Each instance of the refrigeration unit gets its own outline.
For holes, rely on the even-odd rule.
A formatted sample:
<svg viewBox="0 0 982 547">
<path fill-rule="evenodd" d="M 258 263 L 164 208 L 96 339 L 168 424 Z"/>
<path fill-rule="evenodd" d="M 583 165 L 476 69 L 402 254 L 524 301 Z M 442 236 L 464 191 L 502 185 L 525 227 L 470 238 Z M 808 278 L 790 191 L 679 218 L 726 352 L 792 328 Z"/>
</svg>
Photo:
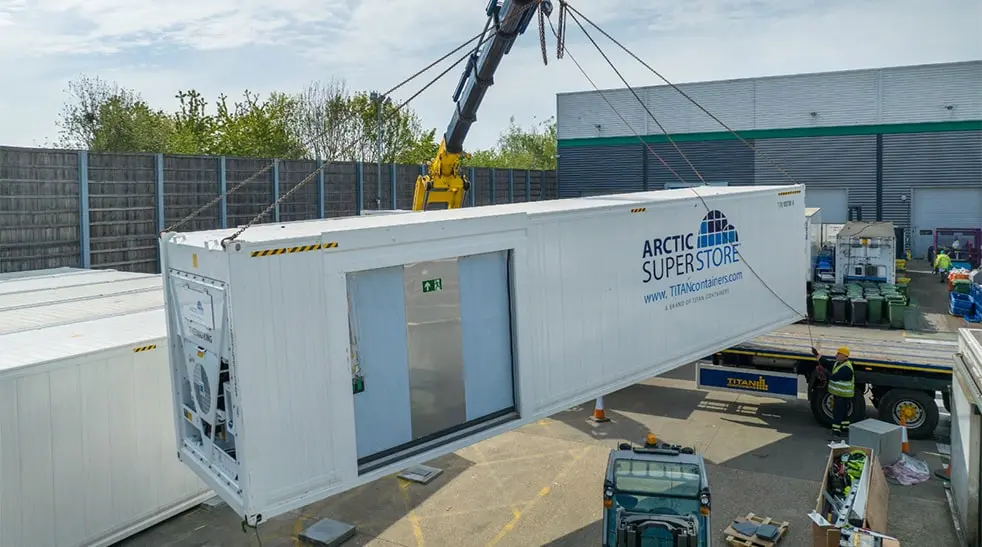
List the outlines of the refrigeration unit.
<svg viewBox="0 0 982 547">
<path fill-rule="evenodd" d="M 846 223 L 836 236 L 835 283 L 840 284 L 853 281 L 867 281 L 894 284 L 896 280 L 896 272 L 895 251 L 896 239 L 893 222 L 861 222 L 851 221 Z"/>
</svg>

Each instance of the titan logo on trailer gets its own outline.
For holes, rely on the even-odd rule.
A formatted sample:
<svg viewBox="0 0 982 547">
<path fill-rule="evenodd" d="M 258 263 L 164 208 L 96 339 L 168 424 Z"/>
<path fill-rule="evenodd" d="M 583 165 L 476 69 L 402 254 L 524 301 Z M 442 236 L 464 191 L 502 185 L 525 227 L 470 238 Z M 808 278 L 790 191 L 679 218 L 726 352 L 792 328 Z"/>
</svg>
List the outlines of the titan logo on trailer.
<svg viewBox="0 0 982 547">
<path fill-rule="evenodd" d="M 669 281 L 673 282 L 667 289 L 645 295 L 645 302 L 649 303 L 701 291 L 727 284 L 742 278 L 742 272 L 723 274 L 705 275 L 716 269 L 739 264 L 739 236 L 737 230 L 719 210 L 713 210 L 702 218 L 698 233 L 692 232 L 647 239 L 643 242 L 642 259 L 642 283 Z M 701 273 L 705 276 L 692 280 L 693 275 Z"/>
</svg>

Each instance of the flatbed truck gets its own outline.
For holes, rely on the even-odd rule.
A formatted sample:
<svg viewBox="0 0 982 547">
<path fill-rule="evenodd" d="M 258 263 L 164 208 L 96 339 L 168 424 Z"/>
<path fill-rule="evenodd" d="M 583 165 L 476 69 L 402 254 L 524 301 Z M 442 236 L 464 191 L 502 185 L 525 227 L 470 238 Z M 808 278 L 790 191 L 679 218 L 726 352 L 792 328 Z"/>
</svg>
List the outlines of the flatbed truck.
<svg viewBox="0 0 982 547">
<path fill-rule="evenodd" d="M 810 350 L 814 346 L 824 356 L 833 356 L 839 346 L 848 346 L 856 375 L 856 394 L 849 421 L 856 424 L 867 417 L 867 397 L 882 421 L 899 424 L 904 417 L 909 437 L 913 439 L 932 438 L 940 418 L 940 409 L 935 395 L 940 392 L 944 407 L 949 410 L 953 355 L 958 351 L 955 333 L 914 333 L 909 331 L 808 324 L 798 323 L 729 348 L 710 357 L 696 366 L 697 385 L 701 388 L 794 400 L 804 391 L 815 419 L 823 426 L 830 427 L 832 422 L 831 399 L 822 376 L 816 373 L 818 362 Z"/>
</svg>

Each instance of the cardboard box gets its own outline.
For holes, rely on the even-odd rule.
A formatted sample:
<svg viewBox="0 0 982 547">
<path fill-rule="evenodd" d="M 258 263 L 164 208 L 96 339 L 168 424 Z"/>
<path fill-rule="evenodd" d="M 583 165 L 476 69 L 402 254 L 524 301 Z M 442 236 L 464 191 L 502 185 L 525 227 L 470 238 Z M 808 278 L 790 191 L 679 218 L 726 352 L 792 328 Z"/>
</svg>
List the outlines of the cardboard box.
<svg viewBox="0 0 982 547">
<path fill-rule="evenodd" d="M 831 449 L 830 454 L 823 472 L 822 482 L 816 503 L 815 511 L 819 514 L 824 515 L 824 493 L 828 485 L 829 471 L 834 460 L 838 458 L 843 454 L 855 450 L 859 450 L 865 453 L 871 462 L 870 477 L 863 526 L 877 533 L 886 534 L 889 489 L 879 459 L 873 455 L 871 449 L 863 447 L 844 446 Z M 841 534 L 839 528 L 829 525 L 824 526 L 812 521 L 813 547 L 840 547 Z M 889 544 L 885 542 L 884 547 L 899 547 L 899 543 Z"/>
</svg>

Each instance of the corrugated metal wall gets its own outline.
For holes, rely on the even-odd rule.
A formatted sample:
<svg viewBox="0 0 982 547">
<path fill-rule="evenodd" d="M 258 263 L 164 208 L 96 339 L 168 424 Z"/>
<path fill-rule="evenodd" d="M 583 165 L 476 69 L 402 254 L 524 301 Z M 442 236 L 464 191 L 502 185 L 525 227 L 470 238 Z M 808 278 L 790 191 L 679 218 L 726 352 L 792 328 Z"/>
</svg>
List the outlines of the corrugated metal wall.
<svg viewBox="0 0 982 547">
<path fill-rule="evenodd" d="M 755 167 L 757 184 L 788 184 L 792 181 L 772 164 L 776 163 L 798 181 L 812 188 L 847 189 L 850 207 L 861 207 L 863 220 L 874 220 L 876 215 L 876 136 L 866 136 L 814 137 L 756 140 L 756 148 L 767 157 L 757 157 Z"/>
<path fill-rule="evenodd" d="M 579 197 L 585 195 L 605 194 L 640 191 L 644 189 L 644 161 L 645 148 L 639 143 L 621 146 L 589 146 L 564 148 L 560 150 L 558 162 L 559 190 L 559 198 Z"/>
<path fill-rule="evenodd" d="M 735 130 L 766 130 L 788 128 L 824 128 L 846 126 L 977 120 L 982 118 L 982 93 L 978 92 L 982 75 L 982 61 L 965 62 L 806 74 L 683 84 L 677 86 Z M 557 99 L 557 131 L 559 139 L 598 139 L 663 133 L 628 90 L 604 90 L 602 98 L 597 91 L 558 94 Z M 669 86 L 652 86 L 635 89 L 669 134 L 722 132 L 726 130 Z M 611 105 L 631 124 L 629 128 L 617 115 Z"/>
<path fill-rule="evenodd" d="M 753 185 L 755 176 L 753 151 L 739 139 L 703 142 L 676 142 L 677 145 L 707 183 L 727 181 L 730 186 Z M 654 154 L 660 156 L 686 183 L 699 183 L 700 179 L 678 151 L 670 143 L 658 143 L 650 145 L 655 154 L 648 153 L 647 165 L 648 175 L 648 188 L 652 190 L 664 188 L 666 183 L 681 182 Z"/>
<path fill-rule="evenodd" d="M 883 135 L 883 219 L 907 227 L 910 222 L 910 199 L 912 187 L 929 186 L 982 187 L 982 131 L 967 131 L 963 132 Z M 982 220 L 982 210 L 978 217 Z M 908 197 L 904 201 L 901 196 Z"/>
</svg>

